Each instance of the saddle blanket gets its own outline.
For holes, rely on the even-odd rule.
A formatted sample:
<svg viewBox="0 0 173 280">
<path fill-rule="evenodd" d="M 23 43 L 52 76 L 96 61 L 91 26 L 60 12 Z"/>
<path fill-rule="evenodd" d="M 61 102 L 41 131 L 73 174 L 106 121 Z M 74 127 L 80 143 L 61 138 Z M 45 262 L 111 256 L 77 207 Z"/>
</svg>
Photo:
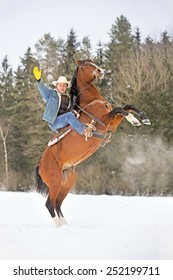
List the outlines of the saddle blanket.
<svg viewBox="0 0 173 280">
<path fill-rule="evenodd" d="M 48 143 L 48 145 L 49 147 L 57 143 L 58 142 L 68 134 L 71 130 L 70 128 L 67 128 L 61 132 L 51 139 Z"/>
</svg>

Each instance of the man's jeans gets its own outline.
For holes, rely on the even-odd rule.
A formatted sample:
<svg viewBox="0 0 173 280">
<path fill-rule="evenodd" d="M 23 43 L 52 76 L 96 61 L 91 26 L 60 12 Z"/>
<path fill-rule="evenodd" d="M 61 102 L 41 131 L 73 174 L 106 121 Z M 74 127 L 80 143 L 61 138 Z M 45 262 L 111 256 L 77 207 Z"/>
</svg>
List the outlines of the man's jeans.
<svg viewBox="0 0 173 280">
<path fill-rule="evenodd" d="M 78 132 L 78 133 L 82 135 L 84 130 L 86 127 L 85 125 L 80 122 L 72 112 L 68 112 L 61 115 L 57 116 L 53 124 L 49 124 L 50 129 L 56 132 L 57 132 L 57 130 L 66 126 L 69 124 L 70 124 L 72 128 Z"/>
</svg>

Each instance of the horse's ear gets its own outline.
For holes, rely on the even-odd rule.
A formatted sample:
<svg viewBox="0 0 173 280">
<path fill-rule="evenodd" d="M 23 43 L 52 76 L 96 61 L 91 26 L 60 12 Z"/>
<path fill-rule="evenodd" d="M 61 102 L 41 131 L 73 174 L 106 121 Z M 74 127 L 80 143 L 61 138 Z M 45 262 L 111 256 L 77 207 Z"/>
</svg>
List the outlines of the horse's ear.
<svg viewBox="0 0 173 280">
<path fill-rule="evenodd" d="M 81 60 L 76 60 L 75 63 L 79 65 L 81 64 Z"/>
</svg>

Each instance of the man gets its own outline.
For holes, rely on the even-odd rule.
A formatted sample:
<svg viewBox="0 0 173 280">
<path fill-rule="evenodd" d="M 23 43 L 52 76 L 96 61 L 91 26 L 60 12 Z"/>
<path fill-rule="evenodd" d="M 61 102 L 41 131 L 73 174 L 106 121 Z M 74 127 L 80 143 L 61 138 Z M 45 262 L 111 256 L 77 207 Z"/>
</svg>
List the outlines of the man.
<svg viewBox="0 0 173 280">
<path fill-rule="evenodd" d="M 66 91 L 69 86 L 70 86 L 70 82 L 68 81 L 67 80 L 65 76 L 60 76 L 57 81 L 52 82 L 55 87 L 55 89 L 47 88 L 43 82 L 41 78 L 41 70 L 38 69 L 38 67 L 34 67 L 33 72 L 35 77 L 37 81 L 37 87 L 42 97 L 46 103 L 45 112 L 44 110 L 43 120 L 47 121 L 49 126 L 51 130 L 57 132 L 57 130 L 66 126 L 69 124 L 70 126 L 80 134 L 85 136 L 87 138 L 92 136 L 91 128 L 87 126 L 80 122 L 72 112 L 68 112 L 68 110 L 70 106 L 70 96 Z"/>
</svg>

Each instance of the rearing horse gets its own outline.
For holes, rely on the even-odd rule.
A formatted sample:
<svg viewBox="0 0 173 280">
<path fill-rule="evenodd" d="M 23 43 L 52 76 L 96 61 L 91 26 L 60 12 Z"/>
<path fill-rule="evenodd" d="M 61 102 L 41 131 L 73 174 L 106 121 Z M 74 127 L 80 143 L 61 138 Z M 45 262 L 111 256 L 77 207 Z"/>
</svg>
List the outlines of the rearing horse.
<svg viewBox="0 0 173 280">
<path fill-rule="evenodd" d="M 93 84 L 96 79 L 98 80 L 103 78 L 104 72 L 105 71 L 89 60 L 77 60 L 78 65 L 74 76 L 72 80 L 71 94 L 75 99 L 76 109 L 80 114 L 80 121 L 84 123 L 90 123 L 92 128 L 96 130 L 93 133 L 93 137 L 87 139 L 83 136 L 79 134 L 70 127 L 71 131 L 60 141 L 56 144 L 45 149 L 42 156 L 38 167 L 36 168 L 37 190 L 41 192 L 46 185 L 48 188 L 48 195 L 46 203 L 46 206 L 51 216 L 57 225 L 65 224 L 65 219 L 61 210 L 61 206 L 63 201 L 75 183 L 76 179 L 75 170 L 75 166 L 77 165 L 89 157 L 99 148 L 101 144 L 105 143 L 110 136 L 110 133 L 114 132 L 123 119 L 124 117 L 134 125 L 138 126 L 140 123 L 129 111 L 136 113 L 140 118 L 144 124 L 151 124 L 144 112 L 131 105 L 127 105 L 123 108 L 117 107 L 113 109 L 110 103 L 105 100 L 97 89 Z"/>
</svg>

